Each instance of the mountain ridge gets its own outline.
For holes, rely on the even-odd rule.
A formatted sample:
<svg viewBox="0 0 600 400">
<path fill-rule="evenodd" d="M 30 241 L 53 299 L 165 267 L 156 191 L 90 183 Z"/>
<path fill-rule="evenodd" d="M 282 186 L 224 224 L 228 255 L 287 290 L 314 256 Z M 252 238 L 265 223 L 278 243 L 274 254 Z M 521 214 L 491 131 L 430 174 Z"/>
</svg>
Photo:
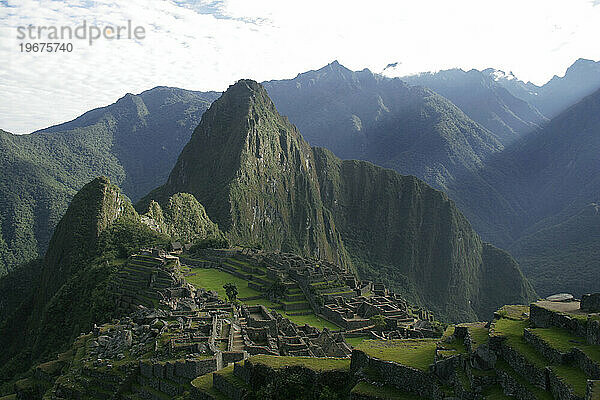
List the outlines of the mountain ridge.
<svg viewBox="0 0 600 400">
<path fill-rule="evenodd" d="M 468 222 L 444 194 L 431 188 L 415 177 L 404 176 L 363 161 L 342 161 L 327 150 L 309 147 L 295 127 L 279 114 L 262 86 L 252 81 L 242 80 L 231 86 L 208 110 L 176 164 L 166 184 L 152 192 L 136 205 L 140 211 L 152 200 L 162 201 L 175 192 L 189 192 L 205 205 L 208 215 L 220 224 L 236 245 L 255 240 L 268 250 L 299 250 L 306 255 L 329 259 L 356 268 L 363 278 L 371 276 L 382 266 L 407 278 L 394 285 L 399 292 L 450 319 L 475 319 L 478 312 L 492 312 L 492 306 L 474 310 L 478 292 L 486 272 L 483 266 L 483 244 Z M 446 307 L 429 285 L 436 281 L 431 267 L 438 264 L 446 279 L 440 279 L 438 289 L 450 290 L 454 278 L 458 283 L 454 291 L 457 300 Z M 533 291 L 516 266 L 500 262 L 497 267 L 521 285 L 517 296 L 533 297 Z M 296 178 L 291 187 L 277 179 L 270 166 L 283 169 Z M 283 226 L 289 241 L 274 240 L 270 228 Z M 306 243 L 293 229 L 307 230 L 311 239 Z M 254 225 L 256 214 L 269 221 L 268 227 Z M 447 259 L 434 249 L 443 244 L 452 256 Z M 399 253 L 390 250 L 405 248 L 408 259 L 404 266 Z M 341 211 L 345 205 L 356 201 L 364 206 Z M 443 232 L 439 244 L 432 235 L 437 232 Z M 500 301 L 496 296 L 505 294 L 494 293 L 492 303 Z M 444 211 L 438 214 L 427 215 L 439 208 Z M 378 247 L 371 255 L 364 250 Z M 408 258 L 411 253 L 423 255 Z M 359 215 L 361 222 L 353 226 Z M 215 203 L 226 204 L 219 209 Z"/>
</svg>

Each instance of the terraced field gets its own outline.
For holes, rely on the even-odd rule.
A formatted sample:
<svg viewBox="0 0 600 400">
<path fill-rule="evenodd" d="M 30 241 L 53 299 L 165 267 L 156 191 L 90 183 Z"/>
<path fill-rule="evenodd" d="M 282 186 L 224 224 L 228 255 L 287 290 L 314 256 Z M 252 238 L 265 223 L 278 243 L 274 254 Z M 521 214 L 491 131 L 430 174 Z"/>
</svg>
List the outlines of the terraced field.
<svg viewBox="0 0 600 400">
<path fill-rule="evenodd" d="M 223 269 L 209 268 L 189 268 L 185 274 L 185 279 L 196 287 L 218 292 L 219 297 L 226 298 L 223 286 L 227 283 L 234 283 L 238 289 L 238 300 L 244 304 L 251 305 L 259 304 L 277 312 L 298 325 L 308 324 L 319 329 L 327 328 L 331 330 L 339 330 L 340 327 L 316 315 L 311 308 L 305 296 L 297 285 L 289 284 L 284 298 L 277 301 L 271 301 L 267 298 L 266 291 L 274 281 L 267 276 L 267 269 L 261 266 L 251 265 L 246 261 L 231 257 L 223 261 Z"/>
</svg>

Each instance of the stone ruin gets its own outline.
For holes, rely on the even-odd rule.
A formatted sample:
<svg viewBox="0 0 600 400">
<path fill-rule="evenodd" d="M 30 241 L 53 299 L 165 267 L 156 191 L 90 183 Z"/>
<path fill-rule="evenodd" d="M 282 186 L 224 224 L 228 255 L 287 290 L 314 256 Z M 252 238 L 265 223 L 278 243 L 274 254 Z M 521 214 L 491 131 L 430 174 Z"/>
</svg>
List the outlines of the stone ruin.
<svg viewBox="0 0 600 400">
<path fill-rule="evenodd" d="M 338 333 L 334 334 L 326 329 L 322 331 L 308 325 L 298 326 L 276 312 L 271 312 L 261 305 L 254 306 L 241 306 L 242 319 L 246 322 L 242 329 L 245 350 L 251 355 L 260 354 L 291 356 L 336 357 L 349 357 L 352 350 L 346 343 L 342 334 Z"/>
<path fill-rule="evenodd" d="M 600 313 L 600 293 L 595 293 L 593 294 L 584 294 L 581 299 L 580 306 L 581 310 L 586 311 L 592 313 Z"/>
</svg>

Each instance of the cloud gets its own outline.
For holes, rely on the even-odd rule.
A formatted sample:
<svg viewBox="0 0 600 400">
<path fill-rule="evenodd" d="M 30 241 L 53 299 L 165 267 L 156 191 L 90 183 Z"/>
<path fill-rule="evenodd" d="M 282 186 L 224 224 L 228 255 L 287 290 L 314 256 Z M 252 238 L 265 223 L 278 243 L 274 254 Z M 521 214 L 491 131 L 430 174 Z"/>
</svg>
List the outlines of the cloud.
<svg viewBox="0 0 600 400">
<path fill-rule="evenodd" d="M 137 93 L 158 85 L 176 86 L 196 90 L 223 90 L 241 77 L 261 80 L 288 78 L 306 70 L 318 68 L 335 59 L 350 68 L 380 71 L 389 63 L 402 60 L 393 71 L 400 74 L 459 67 L 467 69 L 492 67 L 515 72 L 520 78 L 540 83 L 563 71 L 578 57 L 600 59 L 600 50 L 594 42 L 600 33 L 600 11 L 587 0 L 547 0 L 484 2 L 478 0 L 442 1 L 392 1 L 306 0 L 301 3 L 277 0 L 154 0 L 93 0 L 2 0 L 0 4 L 0 85 L 0 128 L 17 133 L 24 133 L 68 120 L 92 108 L 112 103 L 127 92 Z M 72 53 L 20 53 L 15 27 L 30 25 L 79 25 L 84 20 L 99 26 L 125 24 L 128 20 L 145 28 L 147 37 L 142 40 L 97 40 L 91 47 L 84 41 L 74 40 Z"/>
</svg>

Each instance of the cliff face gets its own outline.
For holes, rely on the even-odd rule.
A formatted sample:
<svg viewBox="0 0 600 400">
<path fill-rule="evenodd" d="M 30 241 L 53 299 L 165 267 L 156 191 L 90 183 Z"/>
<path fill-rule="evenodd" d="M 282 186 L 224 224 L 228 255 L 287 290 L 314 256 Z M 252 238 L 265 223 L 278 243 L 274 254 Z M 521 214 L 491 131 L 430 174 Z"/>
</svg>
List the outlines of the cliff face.
<svg viewBox="0 0 600 400">
<path fill-rule="evenodd" d="M 312 150 L 297 130 L 286 118 L 279 115 L 263 87 L 252 81 L 242 80 L 230 88 L 205 114 L 179 158 L 165 185 L 154 191 L 139 204 L 142 208 L 153 198 L 163 204 L 170 195 L 179 192 L 191 193 L 204 205 L 209 216 L 226 232 L 233 243 L 246 244 L 260 243 L 268 249 L 288 251 L 347 263 L 347 257 L 332 220 L 322 205 Z"/>
<path fill-rule="evenodd" d="M 126 215 L 134 215 L 135 211 L 126 197 L 122 195 L 118 187 L 111 184 L 107 178 L 99 177 L 85 185 L 74 197 L 66 213 L 59 223 L 50 241 L 49 248 L 44 259 L 44 266 L 41 272 L 41 279 L 38 303 L 40 307 L 71 277 L 76 273 L 78 268 L 84 267 L 83 263 L 95 254 L 97 243 L 101 233 L 120 217 Z"/>
<path fill-rule="evenodd" d="M 494 291 L 489 284 L 492 279 L 499 283 L 508 282 L 517 286 L 514 296 L 521 301 L 531 298 L 533 292 L 513 260 L 507 254 L 500 262 L 488 254 L 498 250 L 482 242 L 469 223 L 445 194 L 433 189 L 415 177 L 402 175 L 361 161 L 342 161 L 327 150 L 316 147 L 314 151 L 324 205 L 331 210 L 343 240 L 361 276 L 384 281 L 410 299 L 429 308 L 437 314 L 455 320 L 471 320 L 486 316 L 512 295 L 510 290 L 504 293 Z"/>
<path fill-rule="evenodd" d="M 164 205 L 172 194 L 180 192 L 192 193 L 206 208 L 206 212 L 227 234 L 234 244 L 259 243 L 269 250 L 281 250 L 316 256 L 354 267 L 362 278 L 383 281 L 412 300 L 434 311 L 443 320 L 474 320 L 504 304 L 504 298 L 517 298 L 527 302 L 533 292 L 510 257 L 495 263 L 491 271 L 485 264 L 484 253 L 485 246 L 465 218 L 445 195 L 412 176 L 407 176 L 360 161 L 342 161 L 327 150 L 310 147 L 294 126 L 278 113 L 262 86 L 252 81 L 242 80 L 234 85 L 206 112 L 171 173 L 167 183 L 149 194 L 137 207 L 144 210 L 153 199 Z M 520 289 L 506 293 L 483 294 L 491 272 L 502 281 L 515 282 Z"/>
</svg>

